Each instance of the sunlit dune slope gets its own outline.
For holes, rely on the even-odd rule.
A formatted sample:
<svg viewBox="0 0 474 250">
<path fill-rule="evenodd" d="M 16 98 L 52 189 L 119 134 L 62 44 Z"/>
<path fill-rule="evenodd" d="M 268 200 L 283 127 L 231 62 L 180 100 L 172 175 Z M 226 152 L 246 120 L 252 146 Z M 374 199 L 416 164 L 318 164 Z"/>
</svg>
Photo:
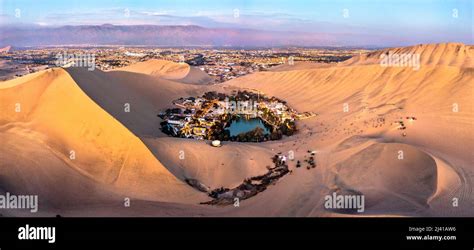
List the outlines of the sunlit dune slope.
<svg viewBox="0 0 474 250">
<path fill-rule="evenodd" d="M 358 56 L 356 56 L 340 64 L 343 65 L 379 64 L 382 54 L 388 55 L 391 54 L 408 55 L 419 55 L 421 60 L 422 65 L 454 66 L 457 67 L 474 67 L 474 46 L 470 45 L 465 45 L 461 43 L 442 43 L 438 44 L 421 44 L 413 46 L 398 48 L 392 48 L 379 50 Z"/>
</svg>

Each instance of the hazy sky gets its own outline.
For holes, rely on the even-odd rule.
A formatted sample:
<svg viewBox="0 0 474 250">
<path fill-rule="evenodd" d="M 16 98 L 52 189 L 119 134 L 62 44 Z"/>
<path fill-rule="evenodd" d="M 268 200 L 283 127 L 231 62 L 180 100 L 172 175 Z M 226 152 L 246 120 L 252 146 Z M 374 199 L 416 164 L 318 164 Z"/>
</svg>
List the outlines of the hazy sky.
<svg viewBox="0 0 474 250">
<path fill-rule="evenodd" d="M 303 0 L 160 0 L 4 0 L 0 0 L 0 21 L 2 25 L 33 24 L 48 26 L 92 24 L 102 24 L 106 23 L 127 25 L 138 24 L 179 25 L 197 25 L 208 27 L 248 28 L 270 30 L 312 32 L 364 36 L 365 34 L 378 37 L 382 43 L 386 39 L 397 39 L 398 43 L 435 42 L 444 42 L 451 41 L 471 43 L 473 39 L 472 0 Z"/>
</svg>

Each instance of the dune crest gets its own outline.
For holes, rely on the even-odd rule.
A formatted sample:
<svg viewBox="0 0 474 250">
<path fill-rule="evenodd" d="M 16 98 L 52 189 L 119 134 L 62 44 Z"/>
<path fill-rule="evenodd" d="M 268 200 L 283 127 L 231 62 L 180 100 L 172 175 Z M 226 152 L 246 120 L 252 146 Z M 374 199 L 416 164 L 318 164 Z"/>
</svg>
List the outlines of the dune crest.
<svg viewBox="0 0 474 250">
<path fill-rule="evenodd" d="M 402 55 L 403 54 L 416 54 L 420 55 L 421 61 L 421 65 L 429 65 L 448 66 L 468 68 L 474 67 L 474 46 L 460 43 L 442 43 L 438 44 L 421 44 L 413 46 L 398 48 L 391 48 L 379 50 L 356 56 L 340 64 L 344 66 L 355 65 L 380 64 L 382 54 L 388 55 L 389 53 Z"/>
<path fill-rule="evenodd" d="M 121 68 L 115 69 L 112 71 L 122 71 L 145 74 L 149 75 L 179 82 L 183 83 L 194 84 L 209 84 L 212 80 L 206 73 L 200 70 L 185 63 L 177 63 L 164 60 L 152 59 L 142 62 L 141 62 Z"/>
</svg>

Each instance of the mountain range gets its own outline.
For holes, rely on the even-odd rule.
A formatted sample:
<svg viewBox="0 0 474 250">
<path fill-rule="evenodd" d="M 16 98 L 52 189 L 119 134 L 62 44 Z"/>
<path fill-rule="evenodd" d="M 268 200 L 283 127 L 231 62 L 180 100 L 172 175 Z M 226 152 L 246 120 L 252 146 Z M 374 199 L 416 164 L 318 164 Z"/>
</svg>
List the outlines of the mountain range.
<svg viewBox="0 0 474 250">
<path fill-rule="evenodd" d="M 8 26 L 0 27 L 0 45 L 6 46 L 11 44 L 15 47 L 32 46 L 77 45 L 138 45 L 161 46 L 240 46 L 244 47 L 251 46 L 260 46 L 264 47 L 292 45 L 304 46 L 323 45 L 333 45 L 330 35 L 307 32 L 293 32 L 267 31 L 252 29 L 226 28 L 209 28 L 193 25 L 118 25 L 105 24 L 99 25 L 61 26 L 62 27 L 28 26 Z"/>
</svg>

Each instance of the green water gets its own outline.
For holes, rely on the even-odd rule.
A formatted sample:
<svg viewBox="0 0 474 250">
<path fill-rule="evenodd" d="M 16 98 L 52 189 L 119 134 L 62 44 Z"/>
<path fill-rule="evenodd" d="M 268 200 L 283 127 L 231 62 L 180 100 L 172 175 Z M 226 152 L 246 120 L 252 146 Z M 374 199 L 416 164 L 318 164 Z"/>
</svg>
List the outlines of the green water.
<svg viewBox="0 0 474 250">
<path fill-rule="evenodd" d="M 262 128 L 264 132 L 264 134 L 270 134 L 269 130 L 265 127 L 263 121 L 259 118 L 246 119 L 240 118 L 242 119 L 233 120 L 227 130 L 229 130 L 231 136 L 235 136 L 239 134 L 251 131 L 258 127 Z"/>
</svg>

